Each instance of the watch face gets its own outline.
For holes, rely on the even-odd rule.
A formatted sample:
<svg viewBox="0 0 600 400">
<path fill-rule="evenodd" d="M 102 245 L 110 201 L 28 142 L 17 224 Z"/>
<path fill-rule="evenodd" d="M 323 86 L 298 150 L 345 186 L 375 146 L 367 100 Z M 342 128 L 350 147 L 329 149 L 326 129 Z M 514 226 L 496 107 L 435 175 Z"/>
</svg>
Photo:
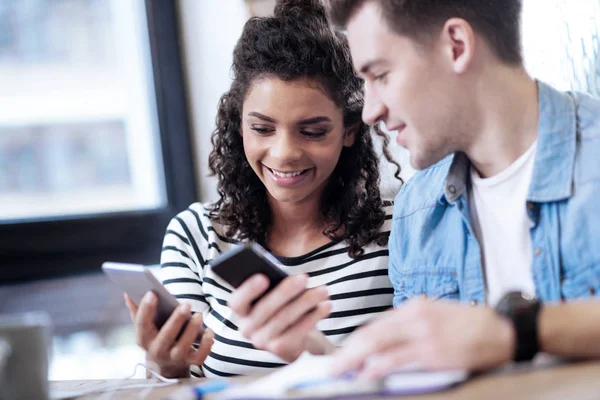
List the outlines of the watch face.
<svg viewBox="0 0 600 400">
<path fill-rule="evenodd" d="M 520 361 L 531 360 L 539 350 L 539 345 L 537 335 L 537 320 L 541 306 L 541 302 L 537 299 L 519 292 L 509 292 L 499 302 L 497 308 L 498 313 L 511 320 L 516 332 L 516 345 L 514 357 L 514 361 Z"/>
<path fill-rule="evenodd" d="M 530 306 L 536 302 L 535 298 L 521 292 L 515 291 L 506 294 L 502 297 L 497 306 L 497 310 L 502 314 L 507 315 L 510 313 L 519 313 L 520 311 L 529 309 Z"/>
</svg>

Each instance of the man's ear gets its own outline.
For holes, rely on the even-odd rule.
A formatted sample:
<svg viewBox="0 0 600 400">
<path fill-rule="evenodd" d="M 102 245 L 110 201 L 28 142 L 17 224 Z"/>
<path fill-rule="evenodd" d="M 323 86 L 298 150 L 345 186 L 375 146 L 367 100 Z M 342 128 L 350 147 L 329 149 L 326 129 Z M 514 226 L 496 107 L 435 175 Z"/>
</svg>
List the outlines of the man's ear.
<svg viewBox="0 0 600 400">
<path fill-rule="evenodd" d="M 472 63 L 475 56 L 475 45 L 476 38 L 473 30 L 470 24 L 462 18 L 450 18 L 445 24 L 441 33 L 442 40 L 445 50 L 446 58 L 452 65 L 452 70 L 459 74 L 464 73 Z"/>
<path fill-rule="evenodd" d="M 354 144 L 357 136 L 361 127 L 361 123 L 357 123 L 355 124 L 345 128 L 343 146 L 346 147 L 352 147 Z"/>
</svg>

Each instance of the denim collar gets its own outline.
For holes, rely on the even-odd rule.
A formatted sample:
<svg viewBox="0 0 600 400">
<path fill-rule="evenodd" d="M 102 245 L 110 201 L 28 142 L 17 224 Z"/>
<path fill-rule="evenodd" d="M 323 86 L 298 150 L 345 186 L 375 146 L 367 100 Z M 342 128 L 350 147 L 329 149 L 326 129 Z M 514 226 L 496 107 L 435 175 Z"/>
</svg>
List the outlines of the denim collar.
<svg viewBox="0 0 600 400">
<path fill-rule="evenodd" d="M 528 201 L 537 202 L 548 202 L 564 200 L 572 196 L 573 186 L 573 172 L 575 163 L 577 126 L 576 121 L 576 107 L 573 99 L 569 94 L 558 91 L 543 82 L 537 81 L 539 110 L 538 141 L 531 184 L 529 190 Z M 458 152 L 454 154 L 440 201 L 452 203 L 465 193 L 470 183 L 470 161 L 465 153 Z"/>
</svg>

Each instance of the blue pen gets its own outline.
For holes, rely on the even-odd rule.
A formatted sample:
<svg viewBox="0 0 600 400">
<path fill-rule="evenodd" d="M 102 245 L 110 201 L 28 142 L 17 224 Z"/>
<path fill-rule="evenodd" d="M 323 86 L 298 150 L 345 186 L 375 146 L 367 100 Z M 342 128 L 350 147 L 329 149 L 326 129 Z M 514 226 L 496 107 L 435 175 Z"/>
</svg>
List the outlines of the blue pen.
<svg viewBox="0 0 600 400">
<path fill-rule="evenodd" d="M 226 389 L 232 387 L 232 384 L 226 381 L 220 380 L 212 380 L 198 385 L 193 388 L 197 399 L 201 399 L 205 396 L 209 394 L 219 392 Z"/>
<path fill-rule="evenodd" d="M 325 378 L 310 380 L 298 383 L 293 386 L 292 385 L 292 389 L 301 389 L 311 387 L 315 387 L 323 385 L 330 385 L 333 383 L 344 382 L 352 379 L 356 376 L 356 372 L 350 372 L 341 376 L 333 378 Z"/>
</svg>

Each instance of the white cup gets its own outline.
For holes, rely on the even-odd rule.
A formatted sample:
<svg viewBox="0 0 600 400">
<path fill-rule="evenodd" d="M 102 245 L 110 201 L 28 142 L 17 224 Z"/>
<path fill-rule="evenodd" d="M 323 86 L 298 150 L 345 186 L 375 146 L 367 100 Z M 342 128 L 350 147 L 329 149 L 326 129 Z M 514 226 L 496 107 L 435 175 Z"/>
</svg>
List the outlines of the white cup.
<svg viewBox="0 0 600 400">
<path fill-rule="evenodd" d="M 45 400 L 49 398 L 48 383 L 48 375 L 51 345 L 51 321 L 49 315 L 43 312 L 33 312 L 17 315 L 0 315 L 0 400 L 35 399 Z"/>
</svg>

